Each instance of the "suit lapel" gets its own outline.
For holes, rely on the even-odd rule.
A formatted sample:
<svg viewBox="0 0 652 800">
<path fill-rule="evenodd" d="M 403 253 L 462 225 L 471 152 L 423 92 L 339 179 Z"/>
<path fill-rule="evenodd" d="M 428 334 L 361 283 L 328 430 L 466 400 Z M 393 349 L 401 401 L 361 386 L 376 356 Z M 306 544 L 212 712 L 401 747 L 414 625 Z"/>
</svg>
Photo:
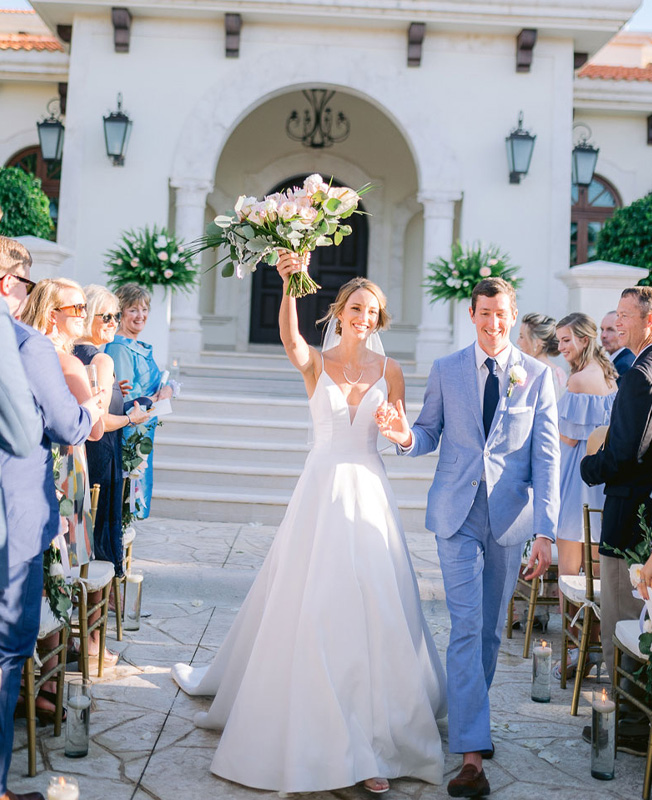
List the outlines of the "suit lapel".
<svg viewBox="0 0 652 800">
<path fill-rule="evenodd" d="M 481 406 L 478 394 L 478 389 L 477 368 L 475 358 L 475 344 L 461 351 L 461 365 L 463 381 L 467 391 L 468 405 L 472 410 L 475 419 L 481 434 L 484 440 L 484 429 Z"/>
</svg>

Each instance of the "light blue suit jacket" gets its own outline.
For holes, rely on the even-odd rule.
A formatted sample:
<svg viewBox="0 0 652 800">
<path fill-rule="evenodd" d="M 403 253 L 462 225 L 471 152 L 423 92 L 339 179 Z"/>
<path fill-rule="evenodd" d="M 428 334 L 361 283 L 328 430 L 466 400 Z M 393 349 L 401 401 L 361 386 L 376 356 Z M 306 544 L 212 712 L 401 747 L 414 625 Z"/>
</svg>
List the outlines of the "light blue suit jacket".
<svg viewBox="0 0 652 800">
<path fill-rule="evenodd" d="M 486 442 L 478 388 L 474 344 L 464 349 L 434 362 L 428 381 L 423 408 L 413 428 L 413 446 L 404 452 L 416 456 L 434 451 L 441 442 L 438 467 L 428 497 L 426 528 L 447 539 L 461 528 L 472 506 L 484 471 L 486 478 L 490 523 L 493 536 L 502 546 L 524 542 L 535 534 L 542 534 L 554 540 L 559 508 L 559 485 L 560 451 L 556 401 L 551 372 L 545 365 L 512 347 L 506 370 L 519 363 L 528 374 L 523 385 L 514 385 L 509 397 L 504 389 Z"/>
<path fill-rule="evenodd" d="M 0 299 L 0 348 L 2 355 L 0 359 L 0 450 L 19 458 L 24 458 L 36 447 L 42 438 L 43 426 L 42 420 L 28 386 L 19 355 L 12 317 L 4 300 Z M 8 548 L 4 498 L 2 488 L 2 475 L 0 471 L 0 590 L 7 585 L 8 575 Z"/>
</svg>

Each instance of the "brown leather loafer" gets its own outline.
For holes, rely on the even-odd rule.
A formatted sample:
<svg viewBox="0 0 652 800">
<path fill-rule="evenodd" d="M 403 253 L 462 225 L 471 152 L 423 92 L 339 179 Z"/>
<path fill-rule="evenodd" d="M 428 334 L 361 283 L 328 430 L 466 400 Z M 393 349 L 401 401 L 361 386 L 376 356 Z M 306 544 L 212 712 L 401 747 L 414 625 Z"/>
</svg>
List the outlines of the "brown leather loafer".
<svg viewBox="0 0 652 800">
<path fill-rule="evenodd" d="M 449 782 L 447 787 L 449 795 L 453 797 L 462 797 L 467 798 L 482 797 L 490 794 L 490 786 L 483 770 L 478 771 L 476 767 L 471 764 L 466 764 L 461 770 L 456 777 Z"/>
</svg>

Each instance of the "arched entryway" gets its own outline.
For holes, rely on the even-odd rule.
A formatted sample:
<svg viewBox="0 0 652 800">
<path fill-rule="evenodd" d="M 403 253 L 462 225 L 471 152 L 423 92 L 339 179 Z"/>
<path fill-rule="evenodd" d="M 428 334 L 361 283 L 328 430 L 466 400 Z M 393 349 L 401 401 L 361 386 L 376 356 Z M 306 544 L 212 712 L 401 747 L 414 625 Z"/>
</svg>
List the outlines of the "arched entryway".
<svg viewBox="0 0 652 800">
<path fill-rule="evenodd" d="M 319 344 L 321 340 L 321 327 L 316 326 L 316 321 L 324 316 L 342 284 L 356 276 L 367 276 L 368 226 L 366 216 L 355 214 L 346 222 L 352 226 L 352 234 L 344 239 L 340 246 L 322 247 L 316 249 L 311 256 L 310 274 L 322 288 L 318 293 L 304 297 L 298 303 L 299 327 L 304 338 L 311 344 Z M 265 265 L 260 265 L 253 275 L 249 341 L 253 344 L 279 344 L 278 313 L 282 296 L 282 285 L 275 270 Z M 301 186 L 307 175 L 299 175 L 290 178 L 273 187 L 267 194 L 284 191 L 295 186 Z M 342 185 L 339 181 L 333 180 L 334 185 Z"/>
</svg>

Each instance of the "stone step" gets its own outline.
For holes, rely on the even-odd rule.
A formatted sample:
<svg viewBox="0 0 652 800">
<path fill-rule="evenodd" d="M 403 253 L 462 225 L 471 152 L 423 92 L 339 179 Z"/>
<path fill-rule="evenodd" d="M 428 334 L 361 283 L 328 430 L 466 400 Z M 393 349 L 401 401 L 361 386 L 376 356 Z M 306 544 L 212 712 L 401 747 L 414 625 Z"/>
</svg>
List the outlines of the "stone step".
<svg viewBox="0 0 652 800">
<path fill-rule="evenodd" d="M 278 489 L 268 489 L 253 494 L 247 489 L 234 488 L 222 491 L 195 489 L 190 489 L 160 482 L 154 486 L 152 502 L 152 515 L 187 520 L 213 520 L 218 519 L 223 522 L 256 523 L 271 525 L 278 525 L 283 519 L 291 494 L 290 490 Z M 424 532 L 426 498 L 413 499 L 396 497 L 398 504 L 404 529 L 411 532 Z"/>
<path fill-rule="evenodd" d="M 183 436 L 205 440 L 214 440 L 234 442 L 253 441 L 264 443 L 309 443 L 311 434 L 309 421 L 279 420 L 267 419 L 253 416 L 243 417 L 212 417 L 196 415 L 187 416 L 174 414 L 163 419 L 165 434 L 171 437 Z"/>
<path fill-rule="evenodd" d="M 281 367 L 293 369 L 289 364 L 287 356 L 281 346 L 271 346 L 267 349 L 263 344 L 259 349 L 243 352 L 228 350 L 205 350 L 200 353 L 199 363 L 204 365 L 225 368 L 231 367 L 238 370 L 242 364 L 258 368 L 275 367 Z M 405 359 L 401 357 L 399 361 L 404 372 L 411 377 L 415 375 L 416 364 L 415 360 Z M 182 374 L 188 365 L 181 363 L 180 367 Z"/>
<path fill-rule="evenodd" d="M 203 438 L 199 436 L 172 436 L 162 431 L 156 435 L 155 446 L 155 466 L 157 459 L 168 461 L 175 460 L 181 463 L 239 464 L 261 464 L 288 467 L 302 467 L 310 447 L 306 438 L 305 443 L 267 442 L 258 440 L 242 441 Z M 392 445 L 388 444 L 388 448 L 382 452 L 388 469 L 393 468 L 392 462 L 405 461 L 405 457 L 396 454 Z M 421 456 L 420 461 L 426 460 L 430 472 L 434 474 L 436 455 Z"/>
<path fill-rule="evenodd" d="M 185 484 L 190 488 L 206 487 L 220 491 L 233 487 L 249 487 L 252 493 L 265 489 L 274 488 L 292 491 L 302 471 L 300 467 L 240 464 L 229 464 L 164 460 L 156 457 L 154 465 L 154 475 L 155 485 L 167 485 L 180 487 Z M 425 498 L 434 474 L 426 469 L 418 471 L 414 469 L 415 463 L 411 460 L 405 459 L 400 463 L 391 462 L 394 468 L 388 469 L 388 477 L 397 496 L 413 498 Z"/>
</svg>

